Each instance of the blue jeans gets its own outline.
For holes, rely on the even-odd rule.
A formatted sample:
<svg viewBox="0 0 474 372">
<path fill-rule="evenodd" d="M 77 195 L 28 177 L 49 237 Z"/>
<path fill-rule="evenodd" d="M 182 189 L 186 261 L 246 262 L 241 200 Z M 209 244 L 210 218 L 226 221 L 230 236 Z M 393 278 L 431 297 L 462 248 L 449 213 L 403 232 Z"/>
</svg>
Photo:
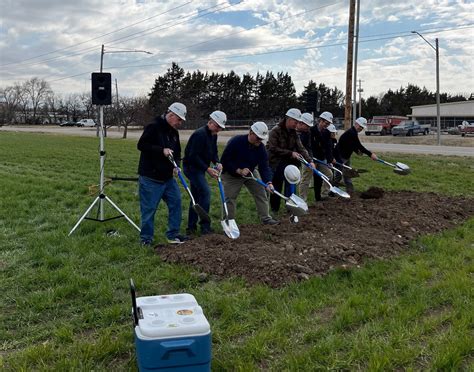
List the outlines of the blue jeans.
<svg viewBox="0 0 474 372">
<path fill-rule="evenodd" d="M 193 196 L 197 205 L 198 203 L 208 214 L 210 209 L 210 189 L 207 182 L 205 174 L 203 172 L 186 169 L 183 171 L 190 182 L 190 189 Z M 187 228 L 190 230 L 197 230 L 198 216 L 194 210 L 191 200 L 190 203 L 188 217 L 188 224 Z M 211 227 L 210 223 L 203 223 L 201 220 L 200 224 L 201 228 L 201 232 L 206 232 L 210 231 Z"/>
<path fill-rule="evenodd" d="M 165 236 L 169 239 L 173 239 L 179 234 L 182 215 L 181 202 L 181 194 L 176 180 L 172 178 L 166 181 L 160 182 L 144 176 L 139 176 L 139 190 L 141 218 L 141 230 L 140 237 L 142 242 L 152 242 L 154 234 L 154 220 L 155 214 L 162 198 L 167 205 L 169 214 L 168 219 L 168 229 Z"/>
</svg>

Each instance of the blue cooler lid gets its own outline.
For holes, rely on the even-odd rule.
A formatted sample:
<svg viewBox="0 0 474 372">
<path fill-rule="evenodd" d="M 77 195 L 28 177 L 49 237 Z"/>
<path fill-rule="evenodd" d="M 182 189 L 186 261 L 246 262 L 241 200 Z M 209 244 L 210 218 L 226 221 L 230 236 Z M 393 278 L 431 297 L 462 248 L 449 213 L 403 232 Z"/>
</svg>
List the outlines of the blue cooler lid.
<svg viewBox="0 0 474 372">
<path fill-rule="evenodd" d="M 139 319 L 138 324 L 135 328 L 137 337 L 143 340 L 153 340 L 170 338 L 200 336 L 210 334 L 210 326 L 194 296 L 190 294 L 184 293 L 182 294 L 176 294 L 155 296 L 139 297 L 136 299 L 138 308 L 139 307 L 143 315 L 143 319 Z"/>
</svg>

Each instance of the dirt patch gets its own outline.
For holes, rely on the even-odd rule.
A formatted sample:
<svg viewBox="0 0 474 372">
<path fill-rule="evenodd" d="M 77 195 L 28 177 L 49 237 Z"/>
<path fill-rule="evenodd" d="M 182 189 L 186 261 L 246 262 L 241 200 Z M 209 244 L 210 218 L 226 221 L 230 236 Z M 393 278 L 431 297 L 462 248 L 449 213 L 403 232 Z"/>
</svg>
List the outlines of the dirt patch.
<svg viewBox="0 0 474 372">
<path fill-rule="evenodd" d="M 358 193 L 350 200 L 331 198 L 311 208 L 308 215 L 301 217 L 299 224 L 291 224 L 288 216 L 281 219 L 281 224 L 277 226 L 255 225 L 240 225 L 241 235 L 237 240 L 230 240 L 222 233 L 205 236 L 178 246 L 162 245 L 156 247 L 157 252 L 165 262 L 189 264 L 201 271 L 219 278 L 235 276 L 244 277 L 249 283 L 264 283 L 273 287 L 281 286 L 293 281 L 303 280 L 313 276 L 323 275 L 333 268 L 359 265 L 369 258 L 381 259 L 395 255 L 407 249 L 411 240 L 419 236 L 437 232 L 454 226 L 474 215 L 474 199 L 442 196 L 432 193 L 398 192 L 383 192 L 383 198 L 362 199 Z"/>
<path fill-rule="evenodd" d="M 382 188 L 376 187 L 370 187 L 365 191 L 360 194 L 360 197 L 363 199 L 379 199 L 383 197 L 384 191 Z"/>
</svg>

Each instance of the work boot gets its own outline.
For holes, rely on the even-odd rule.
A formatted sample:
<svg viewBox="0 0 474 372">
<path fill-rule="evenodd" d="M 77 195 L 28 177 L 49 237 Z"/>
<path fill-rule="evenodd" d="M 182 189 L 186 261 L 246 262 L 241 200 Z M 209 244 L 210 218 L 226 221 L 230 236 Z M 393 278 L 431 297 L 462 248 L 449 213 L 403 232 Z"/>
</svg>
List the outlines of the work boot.
<svg viewBox="0 0 474 372">
<path fill-rule="evenodd" d="M 202 229 L 201 232 L 201 236 L 209 235 L 210 234 L 214 233 L 214 230 L 211 228 L 207 229 Z"/>
<path fill-rule="evenodd" d="M 262 223 L 265 225 L 277 225 L 281 223 L 279 221 L 272 218 L 272 217 L 268 217 L 264 219 L 263 218 Z"/>
</svg>

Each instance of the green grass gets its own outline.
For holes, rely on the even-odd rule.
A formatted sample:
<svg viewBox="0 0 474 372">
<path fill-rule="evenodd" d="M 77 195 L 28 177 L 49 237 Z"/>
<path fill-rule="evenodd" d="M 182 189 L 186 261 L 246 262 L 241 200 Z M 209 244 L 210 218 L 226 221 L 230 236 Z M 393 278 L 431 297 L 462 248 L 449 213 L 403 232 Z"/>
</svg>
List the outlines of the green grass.
<svg viewBox="0 0 474 372">
<path fill-rule="evenodd" d="M 138 246 L 138 233 L 123 219 L 102 223 L 84 221 L 70 238 L 67 234 L 94 199 L 88 193 L 88 186 L 98 183 L 98 139 L 2 132 L 0 138 L 0 262 L 2 290 L 0 320 L 0 368 L 10 370 L 136 370 L 135 353 L 131 323 L 128 278 L 134 278 L 140 296 L 189 291 L 196 296 L 210 322 L 213 334 L 213 370 L 327 370 L 473 370 L 474 350 L 474 285 L 474 219 L 440 235 L 421 237 L 407 254 L 385 261 L 372 261 L 360 269 L 332 271 L 329 275 L 279 289 L 248 285 L 238 278 L 217 282 L 200 283 L 192 268 L 166 264 L 150 251 Z M 405 162 L 411 166 L 413 174 L 405 178 L 394 175 L 390 168 L 361 157 L 355 157 L 354 166 L 371 170 L 355 181 L 355 187 L 361 190 L 376 185 L 388 190 L 431 191 L 448 195 L 474 195 L 473 158 L 429 156 L 396 156 L 385 154 L 387 160 Z M 134 141 L 106 139 L 106 175 L 135 176 L 139 154 Z M 135 183 L 114 181 L 106 189 L 107 194 L 134 221 L 139 222 L 137 187 Z M 238 202 L 238 224 L 251 223 L 256 220 L 255 208 L 248 194 L 244 193 Z M 162 204 L 156 219 L 158 241 L 162 241 L 166 223 L 166 208 Z M 217 188 L 213 185 L 214 196 L 211 215 L 218 230 L 219 212 Z M 108 229 L 117 229 L 121 235 L 111 237 L 106 235 Z M 107 216 L 116 215 L 107 204 Z"/>
</svg>

